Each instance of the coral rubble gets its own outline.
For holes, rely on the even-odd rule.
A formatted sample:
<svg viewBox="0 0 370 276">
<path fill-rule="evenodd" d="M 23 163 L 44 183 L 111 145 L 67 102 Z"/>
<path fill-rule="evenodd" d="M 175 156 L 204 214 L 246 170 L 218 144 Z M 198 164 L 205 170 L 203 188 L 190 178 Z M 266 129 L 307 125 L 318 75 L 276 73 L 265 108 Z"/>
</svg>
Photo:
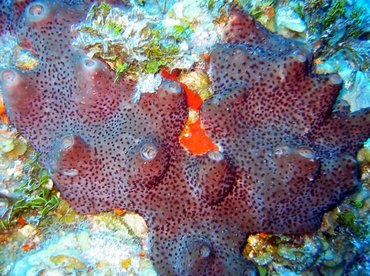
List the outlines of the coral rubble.
<svg viewBox="0 0 370 276">
<path fill-rule="evenodd" d="M 71 25 L 82 22 L 87 5 L 76 1 L 38 1 L 27 6 L 18 21 L 8 9 L 3 8 L 0 22 L 4 22 L 4 30 L 11 30 L 26 49 L 39 59 L 37 66 L 31 70 L 3 69 L 0 74 L 8 115 L 22 135 L 32 143 L 59 190 L 77 212 L 89 214 L 121 208 L 136 211 L 144 216 L 149 226 L 150 256 L 158 273 L 165 275 L 230 275 L 254 273 L 254 267 L 240 254 L 247 233 L 264 232 L 292 234 L 311 232 L 319 227 L 324 212 L 337 203 L 358 184 L 357 164 L 354 156 L 366 138 L 370 136 L 370 109 L 365 109 L 352 114 L 342 102 L 333 109 L 341 84 L 340 78 L 335 75 L 314 75 L 310 73 L 311 53 L 304 46 L 270 32 L 242 12 L 233 9 L 221 43 L 213 46 L 208 67 L 214 95 L 202 104 L 200 116 L 207 132 L 220 149 L 201 156 L 191 155 L 180 146 L 178 139 L 188 112 L 181 86 L 170 80 L 163 80 L 155 93 L 143 94 L 139 102 L 133 101 L 137 82 L 122 75 L 118 78 L 102 60 L 92 58 L 72 44 Z"/>
</svg>

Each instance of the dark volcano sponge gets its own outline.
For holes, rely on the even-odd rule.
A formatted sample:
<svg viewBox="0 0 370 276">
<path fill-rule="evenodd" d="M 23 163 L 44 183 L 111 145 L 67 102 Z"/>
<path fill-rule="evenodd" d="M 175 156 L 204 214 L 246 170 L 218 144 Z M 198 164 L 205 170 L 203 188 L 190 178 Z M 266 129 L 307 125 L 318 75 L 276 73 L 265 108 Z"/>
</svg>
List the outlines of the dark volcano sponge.
<svg viewBox="0 0 370 276">
<path fill-rule="evenodd" d="M 113 82 L 115 75 L 102 61 L 87 57 L 85 53 L 72 46 L 71 25 L 82 21 L 88 7 L 78 1 L 38 1 L 27 6 L 18 20 L 9 9 L 1 6 L 0 20 L 39 58 L 39 65 L 29 72 L 12 69 L 1 70 L 0 76 L 7 109 L 10 118 L 22 135 L 30 141 L 39 153 L 42 164 L 47 167 L 58 189 L 76 211 L 89 214 L 121 208 L 137 211 L 147 219 L 150 231 L 150 255 L 159 274 L 164 275 L 233 275 L 254 273 L 254 269 L 240 254 L 247 233 L 263 232 L 294 234 L 312 232 L 319 227 L 324 212 L 337 203 L 358 184 L 357 165 L 354 156 L 364 140 L 370 136 L 370 109 L 350 114 L 344 106 L 337 105 L 338 112 L 332 109 L 342 85 L 338 76 L 314 75 L 310 73 L 310 53 L 303 45 L 271 33 L 242 12 L 233 11 L 221 44 L 215 45 L 210 56 L 209 73 L 215 94 L 201 107 L 201 118 L 208 133 L 222 150 L 202 156 L 192 156 L 180 146 L 178 138 L 187 117 L 187 107 L 180 86 L 165 80 L 154 94 L 144 94 L 138 103 L 132 101 L 137 83 L 124 77 L 117 83 Z"/>
</svg>

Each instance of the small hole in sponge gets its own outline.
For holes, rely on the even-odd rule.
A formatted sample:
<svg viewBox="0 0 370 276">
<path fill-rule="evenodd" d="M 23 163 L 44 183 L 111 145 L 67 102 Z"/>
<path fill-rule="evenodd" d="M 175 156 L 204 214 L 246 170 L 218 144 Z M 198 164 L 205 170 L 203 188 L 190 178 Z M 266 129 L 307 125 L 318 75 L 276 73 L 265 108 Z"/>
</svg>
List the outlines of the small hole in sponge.
<svg viewBox="0 0 370 276">
<path fill-rule="evenodd" d="M 333 74 L 329 76 L 329 80 L 332 84 L 337 85 L 338 85 L 342 83 L 342 79 L 337 74 Z"/>
<path fill-rule="evenodd" d="M 278 146 L 278 147 L 274 149 L 274 155 L 278 157 L 286 156 L 290 152 L 290 148 L 287 146 Z"/>
<path fill-rule="evenodd" d="M 306 147 L 302 147 L 298 148 L 298 154 L 302 157 L 308 159 L 313 159 L 315 158 L 315 154 L 310 148 Z"/>
<path fill-rule="evenodd" d="M 141 147 L 140 152 L 141 156 L 145 161 L 149 161 L 153 160 L 156 156 L 158 152 L 157 148 L 154 144 L 150 143 L 146 144 L 145 144 Z"/>
<path fill-rule="evenodd" d="M 199 256 L 202 258 L 208 258 L 211 254 L 211 249 L 209 245 L 207 244 L 202 244 L 199 249 Z"/>
<path fill-rule="evenodd" d="M 40 4 L 34 4 L 29 7 L 29 13 L 33 16 L 39 16 L 43 14 L 45 10 L 44 6 Z"/>
<path fill-rule="evenodd" d="M 307 57 L 301 52 L 300 51 L 296 51 L 293 53 L 293 57 L 296 61 L 301 62 L 302 62 L 302 63 L 307 61 Z"/>
<path fill-rule="evenodd" d="M 209 158 L 214 161 L 220 161 L 224 160 L 224 158 L 223 154 L 219 151 L 211 151 L 207 153 L 208 157 Z"/>
<path fill-rule="evenodd" d="M 7 83 L 11 83 L 15 81 L 17 77 L 17 73 L 13 70 L 5 70 L 1 72 L 1 79 L 2 81 Z"/>
<path fill-rule="evenodd" d="M 0 81 L 4 83 L 5 84 L 12 84 L 16 82 L 17 78 L 18 75 L 16 71 L 9 69 L 7 70 L 5 70 L 0 73 Z"/>
<path fill-rule="evenodd" d="M 66 169 L 62 171 L 62 174 L 66 176 L 72 176 L 70 177 L 77 176 L 79 173 L 79 171 L 75 169 Z"/>
<path fill-rule="evenodd" d="M 90 68 L 95 66 L 96 64 L 96 62 L 94 60 L 87 58 L 85 59 L 84 60 L 84 64 L 85 66 Z"/>
<path fill-rule="evenodd" d="M 74 143 L 74 139 L 73 136 L 66 136 L 62 138 L 61 142 L 61 146 L 62 150 L 67 150 L 72 147 Z"/>
<path fill-rule="evenodd" d="M 181 93 L 182 89 L 181 85 L 178 83 L 173 81 L 169 81 L 171 82 L 168 82 L 167 86 L 167 90 L 168 92 L 173 94 L 177 94 Z"/>
</svg>

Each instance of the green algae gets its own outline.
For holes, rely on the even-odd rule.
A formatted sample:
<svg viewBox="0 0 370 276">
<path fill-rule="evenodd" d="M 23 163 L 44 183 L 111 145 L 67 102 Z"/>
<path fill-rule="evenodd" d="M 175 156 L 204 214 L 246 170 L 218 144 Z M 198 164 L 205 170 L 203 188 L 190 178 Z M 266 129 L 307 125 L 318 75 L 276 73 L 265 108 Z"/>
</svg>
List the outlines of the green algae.
<svg viewBox="0 0 370 276">
<path fill-rule="evenodd" d="M 140 28 L 134 31 L 130 25 L 130 22 L 123 24 L 122 20 L 121 14 L 130 17 L 130 8 L 125 13 L 109 5 L 103 5 L 104 1 L 99 5 L 95 5 L 91 8 L 86 22 L 77 26 L 73 29 L 83 37 L 87 36 L 90 37 L 87 43 L 83 38 L 79 43 L 84 45 L 79 45 L 89 51 L 95 57 L 103 59 L 116 73 L 115 81 L 118 81 L 124 73 L 134 79 L 138 78 L 139 74 L 148 73 L 153 74 L 159 71 L 162 66 L 170 66 L 175 60 L 181 56 L 179 44 L 184 41 L 194 32 L 187 21 L 182 25 L 176 25 L 171 29 L 166 29 L 160 24 L 154 24 L 154 22 L 149 20 L 141 19 L 142 23 Z M 127 39 L 132 39 L 132 43 L 128 47 Z M 131 34 L 125 33 L 126 28 Z"/>
<path fill-rule="evenodd" d="M 88 19 L 99 17 L 103 18 L 103 20 L 106 18 L 112 8 L 111 5 L 105 2 L 100 2 L 102 3 L 95 3 L 91 8 L 87 16 Z"/>
<path fill-rule="evenodd" d="M 66 255 L 57 255 L 50 257 L 50 261 L 59 267 L 63 267 L 65 270 L 69 271 L 73 272 L 72 271 L 76 272 L 76 270 L 82 270 L 86 268 L 86 264 L 78 258 Z"/>
<path fill-rule="evenodd" d="M 257 266 L 258 271 L 260 276 L 266 276 L 267 274 L 267 268 L 263 266 Z"/>
<path fill-rule="evenodd" d="M 251 16 L 255 18 L 256 20 L 260 20 L 262 16 L 266 15 L 267 12 L 269 8 L 273 8 L 277 4 L 277 0 L 268 0 L 261 2 L 257 2 L 254 6 L 250 11 Z"/>
<path fill-rule="evenodd" d="M 362 202 L 360 201 L 351 201 L 351 204 L 357 208 L 362 208 L 364 206 Z"/>
<path fill-rule="evenodd" d="M 357 222 L 355 213 L 350 212 L 344 212 L 346 213 L 339 214 L 338 221 L 340 224 L 350 230 L 353 234 L 358 235 L 360 235 L 362 231 L 363 230 L 358 222 Z"/>
<path fill-rule="evenodd" d="M 106 28 L 115 35 L 117 35 L 117 36 L 121 33 L 123 32 L 123 26 L 121 25 L 116 24 L 115 22 L 110 22 L 104 26 L 106 27 Z"/>
<path fill-rule="evenodd" d="M 305 2 L 303 6 L 296 6 L 296 10 L 306 22 L 308 27 L 308 40 L 314 47 L 314 57 L 322 60 L 326 60 L 341 51 L 346 51 L 351 55 L 351 59 L 363 70 L 368 70 L 370 63 L 370 45 L 358 39 L 364 34 L 367 24 L 365 17 L 365 9 L 356 7 L 352 4 L 348 4 L 345 0 L 336 0 L 331 2 L 319 0 L 310 0 Z"/>
<path fill-rule="evenodd" d="M 120 78 L 129 66 L 128 63 L 123 63 L 123 64 L 119 62 L 117 62 L 116 67 L 116 76 L 114 80 L 116 82 L 118 82 Z"/>
<path fill-rule="evenodd" d="M 305 2 L 304 0 L 304 5 L 303 7 L 304 13 L 309 14 L 311 14 L 317 11 L 318 10 L 323 7 L 326 2 L 326 0 L 306 0 Z"/>
<path fill-rule="evenodd" d="M 59 203 L 59 199 L 53 190 L 53 184 L 45 169 L 41 168 L 36 159 L 27 161 L 24 166 L 24 173 L 25 175 L 21 182 L 21 185 L 15 189 L 13 194 L 9 196 L 10 199 L 2 216 L 0 222 L 1 228 L 6 229 L 18 222 L 19 218 L 28 216 L 35 211 L 39 214 L 40 217 L 45 217 L 48 213 L 56 208 Z"/>
<path fill-rule="evenodd" d="M 144 0 L 136 0 L 136 3 L 140 6 L 144 6 L 146 1 Z"/>
<path fill-rule="evenodd" d="M 351 24 L 347 30 L 346 35 L 346 37 L 358 38 L 364 31 L 362 28 L 364 20 L 365 13 L 365 9 L 364 8 L 362 9 L 353 9 L 349 17 L 352 24 Z"/>
<path fill-rule="evenodd" d="M 346 1 L 347 0 L 335 0 L 337 1 L 333 1 L 327 12 L 326 16 L 323 22 L 323 26 L 326 28 L 327 28 L 337 20 L 339 19 L 337 18 L 343 17 L 345 13 Z"/>
<path fill-rule="evenodd" d="M 7 256 L 8 266 L 0 261 L 0 274 L 5 275 L 9 270 L 24 275 L 47 275 L 57 272 L 67 275 L 74 273 L 85 275 L 96 275 L 122 275 L 123 271 L 129 275 L 156 275 L 150 261 L 145 255 L 141 255 L 144 249 L 143 244 L 147 236 L 147 227 L 143 230 L 136 230 L 143 228 L 141 217 L 138 221 L 138 216 L 128 212 L 121 216 L 111 212 L 94 215 L 76 215 L 75 219 L 71 221 L 62 219 L 69 213 L 73 212 L 64 200 L 47 220 L 43 220 L 38 227 L 34 227 L 35 232 L 30 235 L 31 239 L 42 237 L 37 247 L 22 253 L 20 246 L 24 241 L 17 241 L 12 249 L 16 254 L 12 256 Z M 0 257 L 8 251 L 8 246 L 0 245 Z M 10 239 L 17 239 L 15 232 Z"/>
</svg>

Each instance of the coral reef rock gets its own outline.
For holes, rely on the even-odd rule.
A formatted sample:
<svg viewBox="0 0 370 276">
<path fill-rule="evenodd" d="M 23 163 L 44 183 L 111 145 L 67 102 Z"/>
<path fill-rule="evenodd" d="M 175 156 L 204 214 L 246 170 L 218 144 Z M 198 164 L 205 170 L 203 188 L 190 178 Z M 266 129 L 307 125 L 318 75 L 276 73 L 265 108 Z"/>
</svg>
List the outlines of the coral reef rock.
<svg viewBox="0 0 370 276">
<path fill-rule="evenodd" d="M 28 4 L 20 15 L 2 6 L 2 29 L 16 33 L 21 45 L 38 57 L 39 63 L 33 70 L 24 71 L 13 68 L 3 69 L 0 74 L 8 115 L 21 134 L 32 143 L 59 190 L 76 211 L 89 214 L 120 208 L 133 210 L 144 216 L 148 223 L 151 249 L 149 254 L 159 275 L 235 275 L 256 273 L 253 267 L 240 253 L 247 234 L 261 231 L 277 233 L 301 233 L 313 231 L 319 227 L 324 212 L 339 201 L 358 184 L 357 165 L 354 156 L 370 133 L 370 109 L 350 113 L 344 104 L 339 104 L 332 110 L 342 83 L 336 75 L 310 75 L 310 52 L 302 45 L 269 32 L 242 12 L 233 11 L 223 37 L 223 42 L 214 46 L 210 54 L 209 73 L 215 93 L 201 108 L 201 117 L 207 132 L 222 150 L 201 156 L 192 156 L 179 145 L 178 138 L 188 113 L 185 98 L 179 86 L 168 80 L 163 81 L 156 93 L 143 95 L 138 103 L 133 102 L 132 97 L 135 91 L 135 81 L 122 77 L 118 83 L 113 82 L 115 75 L 102 61 L 89 58 L 83 51 L 72 46 L 71 25 L 81 22 L 88 8 L 84 2 L 70 1 L 40 1 Z"/>
</svg>

